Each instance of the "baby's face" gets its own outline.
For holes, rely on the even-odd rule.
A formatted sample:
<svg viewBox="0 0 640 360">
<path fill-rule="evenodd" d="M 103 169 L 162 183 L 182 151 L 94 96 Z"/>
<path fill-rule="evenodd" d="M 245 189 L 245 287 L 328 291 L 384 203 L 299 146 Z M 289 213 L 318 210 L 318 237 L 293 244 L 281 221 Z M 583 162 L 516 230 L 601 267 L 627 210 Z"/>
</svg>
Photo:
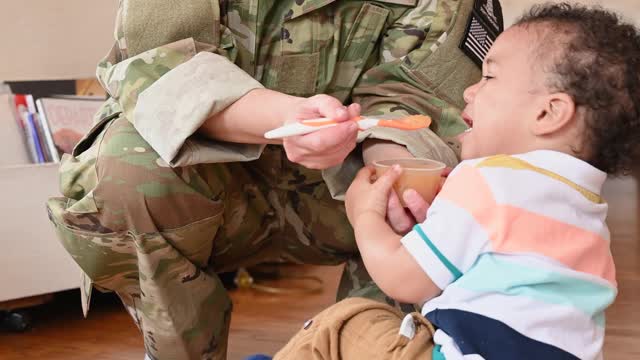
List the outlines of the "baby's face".
<svg viewBox="0 0 640 360">
<path fill-rule="evenodd" d="M 462 135 L 462 158 L 467 159 L 502 154 L 514 154 L 530 151 L 535 145 L 535 140 L 530 131 L 531 125 L 540 114 L 547 90 L 544 85 L 544 74 L 534 62 L 545 56 L 535 52 L 533 48 L 539 39 L 535 31 L 529 28 L 513 27 L 501 34 L 488 53 L 483 66 L 483 79 L 465 90 L 464 99 L 467 104 L 462 116 L 470 126 L 470 130 Z"/>
</svg>

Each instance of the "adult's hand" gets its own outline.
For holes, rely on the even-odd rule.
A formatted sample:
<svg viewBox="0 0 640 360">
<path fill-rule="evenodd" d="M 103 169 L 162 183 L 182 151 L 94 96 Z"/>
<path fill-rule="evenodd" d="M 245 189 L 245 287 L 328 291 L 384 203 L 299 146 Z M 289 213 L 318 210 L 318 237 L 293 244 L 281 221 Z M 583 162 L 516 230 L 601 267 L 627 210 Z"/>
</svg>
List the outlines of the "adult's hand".
<svg viewBox="0 0 640 360">
<path fill-rule="evenodd" d="M 426 202 L 422 196 L 412 189 L 407 189 L 402 195 L 407 208 L 404 208 L 401 204 L 395 192 L 391 192 L 387 204 L 387 221 L 394 231 L 399 234 L 403 235 L 409 232 L 416 223 L 420 223 L 424 221 L 430 204 Z"/>
<path fill-rule="evenodd" d="M 325 169 L 342 163 L 349 153 L 355 148 L 358 129 L 357 123 L 348 120 L 360 116 L 360 107 L 357 103 L 346 107 L 337 99 L 328 95 L 317 95 L 297 102 L 293 109 L 291 117 L 292 121 L 324 117 L 333 119 L 342 123 L 334 127 L 325 129 L 304 135 L 290 137 L 283 139 L 283 146 L 289 160 L 312 169 Z"/>
</svg>

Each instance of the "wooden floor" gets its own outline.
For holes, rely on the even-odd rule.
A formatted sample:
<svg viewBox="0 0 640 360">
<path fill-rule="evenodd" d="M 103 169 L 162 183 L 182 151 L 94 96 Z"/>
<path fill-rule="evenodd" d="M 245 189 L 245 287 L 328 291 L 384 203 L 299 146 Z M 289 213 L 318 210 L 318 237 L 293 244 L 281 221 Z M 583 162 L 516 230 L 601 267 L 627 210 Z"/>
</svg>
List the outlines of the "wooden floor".
<svg viewBox="0 0 640 360">
<path fill-rule="evenodd" d="M 109 295 L 101 295 L 94 299 L 93 307 L 88 319 L 82 319 L 78 293 L 74 291 L 57 295 L 53 302 L 33 309 L 34 329 L 22 334 L 0 333 L 0 360 L 44 359 L 55 360 L 61 359 L 70 360 L 90 359 L 97 360 L 143 360 L 142 342 L 137 330 L 115 298 Z M 635 180 L 628 178 L 623 180 L 612 180 L 607 183 L 605 195 L 610 204 L 609 224 L 612 232 L 612 249 L 617 266 L 620 293 L 613 307 L 608 311 L 605 350 L 606 360 L 640 359 L 640 198 L 639 185 Z M 233 317 L 229 353 L 229 359 L 243 359 L 246 355 L 258 352 L 272 354 L 298 329 L 305 320 L 324 307 L 332 303 L 340 271 L 340 267 L 294 267 L 286 270 L 317 275 L 324 279 L 326 285 L 322 294 L 289 297 L 268 295 L 246 291 L 233 291 L 232 295 L 235 311 Z"/>
</svg>

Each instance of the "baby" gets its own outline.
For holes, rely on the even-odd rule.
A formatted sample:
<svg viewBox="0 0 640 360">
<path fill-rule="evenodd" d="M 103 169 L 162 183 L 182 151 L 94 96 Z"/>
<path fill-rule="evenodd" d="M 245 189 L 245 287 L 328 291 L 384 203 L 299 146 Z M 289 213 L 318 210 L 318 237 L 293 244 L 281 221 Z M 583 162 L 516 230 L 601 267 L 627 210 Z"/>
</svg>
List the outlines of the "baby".
<svg viewBox="0 0 640 360">
<path fill-rule="evenodd" d="M 638 157 L 640 140 L 640 35 L 633 26 L 620 23 L 616 16 L 604 10 L 564 4 L 537 6 L 499 37 L 483 62 L 483 79 L 463 93 L 467 106 L 462 115 L 471 128 L 462 136 L 462 162 L 450 175 L 427 213 L 426 220 L 406 234 L 397 234 L 385 219 L 391 186 L 401 171 L 397 167 L 372 183 L 372 169 L 362 169 L 346 194 L 346 209 L 363 259 L 370 275 L 386 294 L 403 303 L 425 303 L 421 312 L 404 316 L 393 307 L 364 299 L 346 299 L 315 316 L 275 357 L 279 359 L 602 359 L 605 309 L 613 302 L 617 292 L 614 263 L 609 248 L 609 232 L 605 222 L 607 207 L 600 193 L 607 174 L 624 174 Z"/>
</svg>

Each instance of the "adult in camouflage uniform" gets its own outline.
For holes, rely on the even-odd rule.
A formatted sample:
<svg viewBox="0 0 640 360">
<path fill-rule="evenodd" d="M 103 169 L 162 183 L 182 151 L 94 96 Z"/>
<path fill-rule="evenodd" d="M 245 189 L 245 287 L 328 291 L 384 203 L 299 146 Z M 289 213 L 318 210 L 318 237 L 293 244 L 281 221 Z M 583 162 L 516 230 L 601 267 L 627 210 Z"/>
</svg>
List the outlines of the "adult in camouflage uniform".
<svg viewBox="0 0 640 360">
<path fill-rule="evenodd" d="M 225 358 L 231 303 L 216 273 L 269 260 L 283 260 L 320 264 L 337 264 L 352 258 L 357 250 L 340 199 L 354 173 L 362 166 L 361 147 L 383 145 L 383 154 L 392 155 L 390 146 L 416 156 L 434 158 L 455 166 L 457 143 L 449 139 L 466 128 L 459 115 L 463 89 L 478 79 L 481 72 L 457 47 L 473 4 L 471 0 L 388 0 L 384 1 L 280 0 L 229 1 L 217 0 L 120 0 L 114 49 L 98 66 L 97 76 L 110 97 L 96 116 L 96 126 L 60 164 L 62 197 L 49 200 L 48 210 L 61 241 L 86 274 L 82 289 L 85 312 L 92 286 L 117 292 L 144 336 L 146 352 L 151 359 L 214 359 Z M 320 115 L 346 117 L 358 113 L 357 105 L 343 110 L 341 103 L 360 103 L 362 114 L 395 117 L 425 112 L 435 120 L 432 128 L 414 132 L 374 129 L 357 134 L 358 147 L 354 150 L 357 130 L 345 125 L 278 144 L 265 144 L 260 134 L 282 122 Z M 355 262 L 349 262 L 343 277 L 343 295 L 373 295 L 371 282 Z M 330 96 L 309 97 L 320 92 Z"/>
</svg>

